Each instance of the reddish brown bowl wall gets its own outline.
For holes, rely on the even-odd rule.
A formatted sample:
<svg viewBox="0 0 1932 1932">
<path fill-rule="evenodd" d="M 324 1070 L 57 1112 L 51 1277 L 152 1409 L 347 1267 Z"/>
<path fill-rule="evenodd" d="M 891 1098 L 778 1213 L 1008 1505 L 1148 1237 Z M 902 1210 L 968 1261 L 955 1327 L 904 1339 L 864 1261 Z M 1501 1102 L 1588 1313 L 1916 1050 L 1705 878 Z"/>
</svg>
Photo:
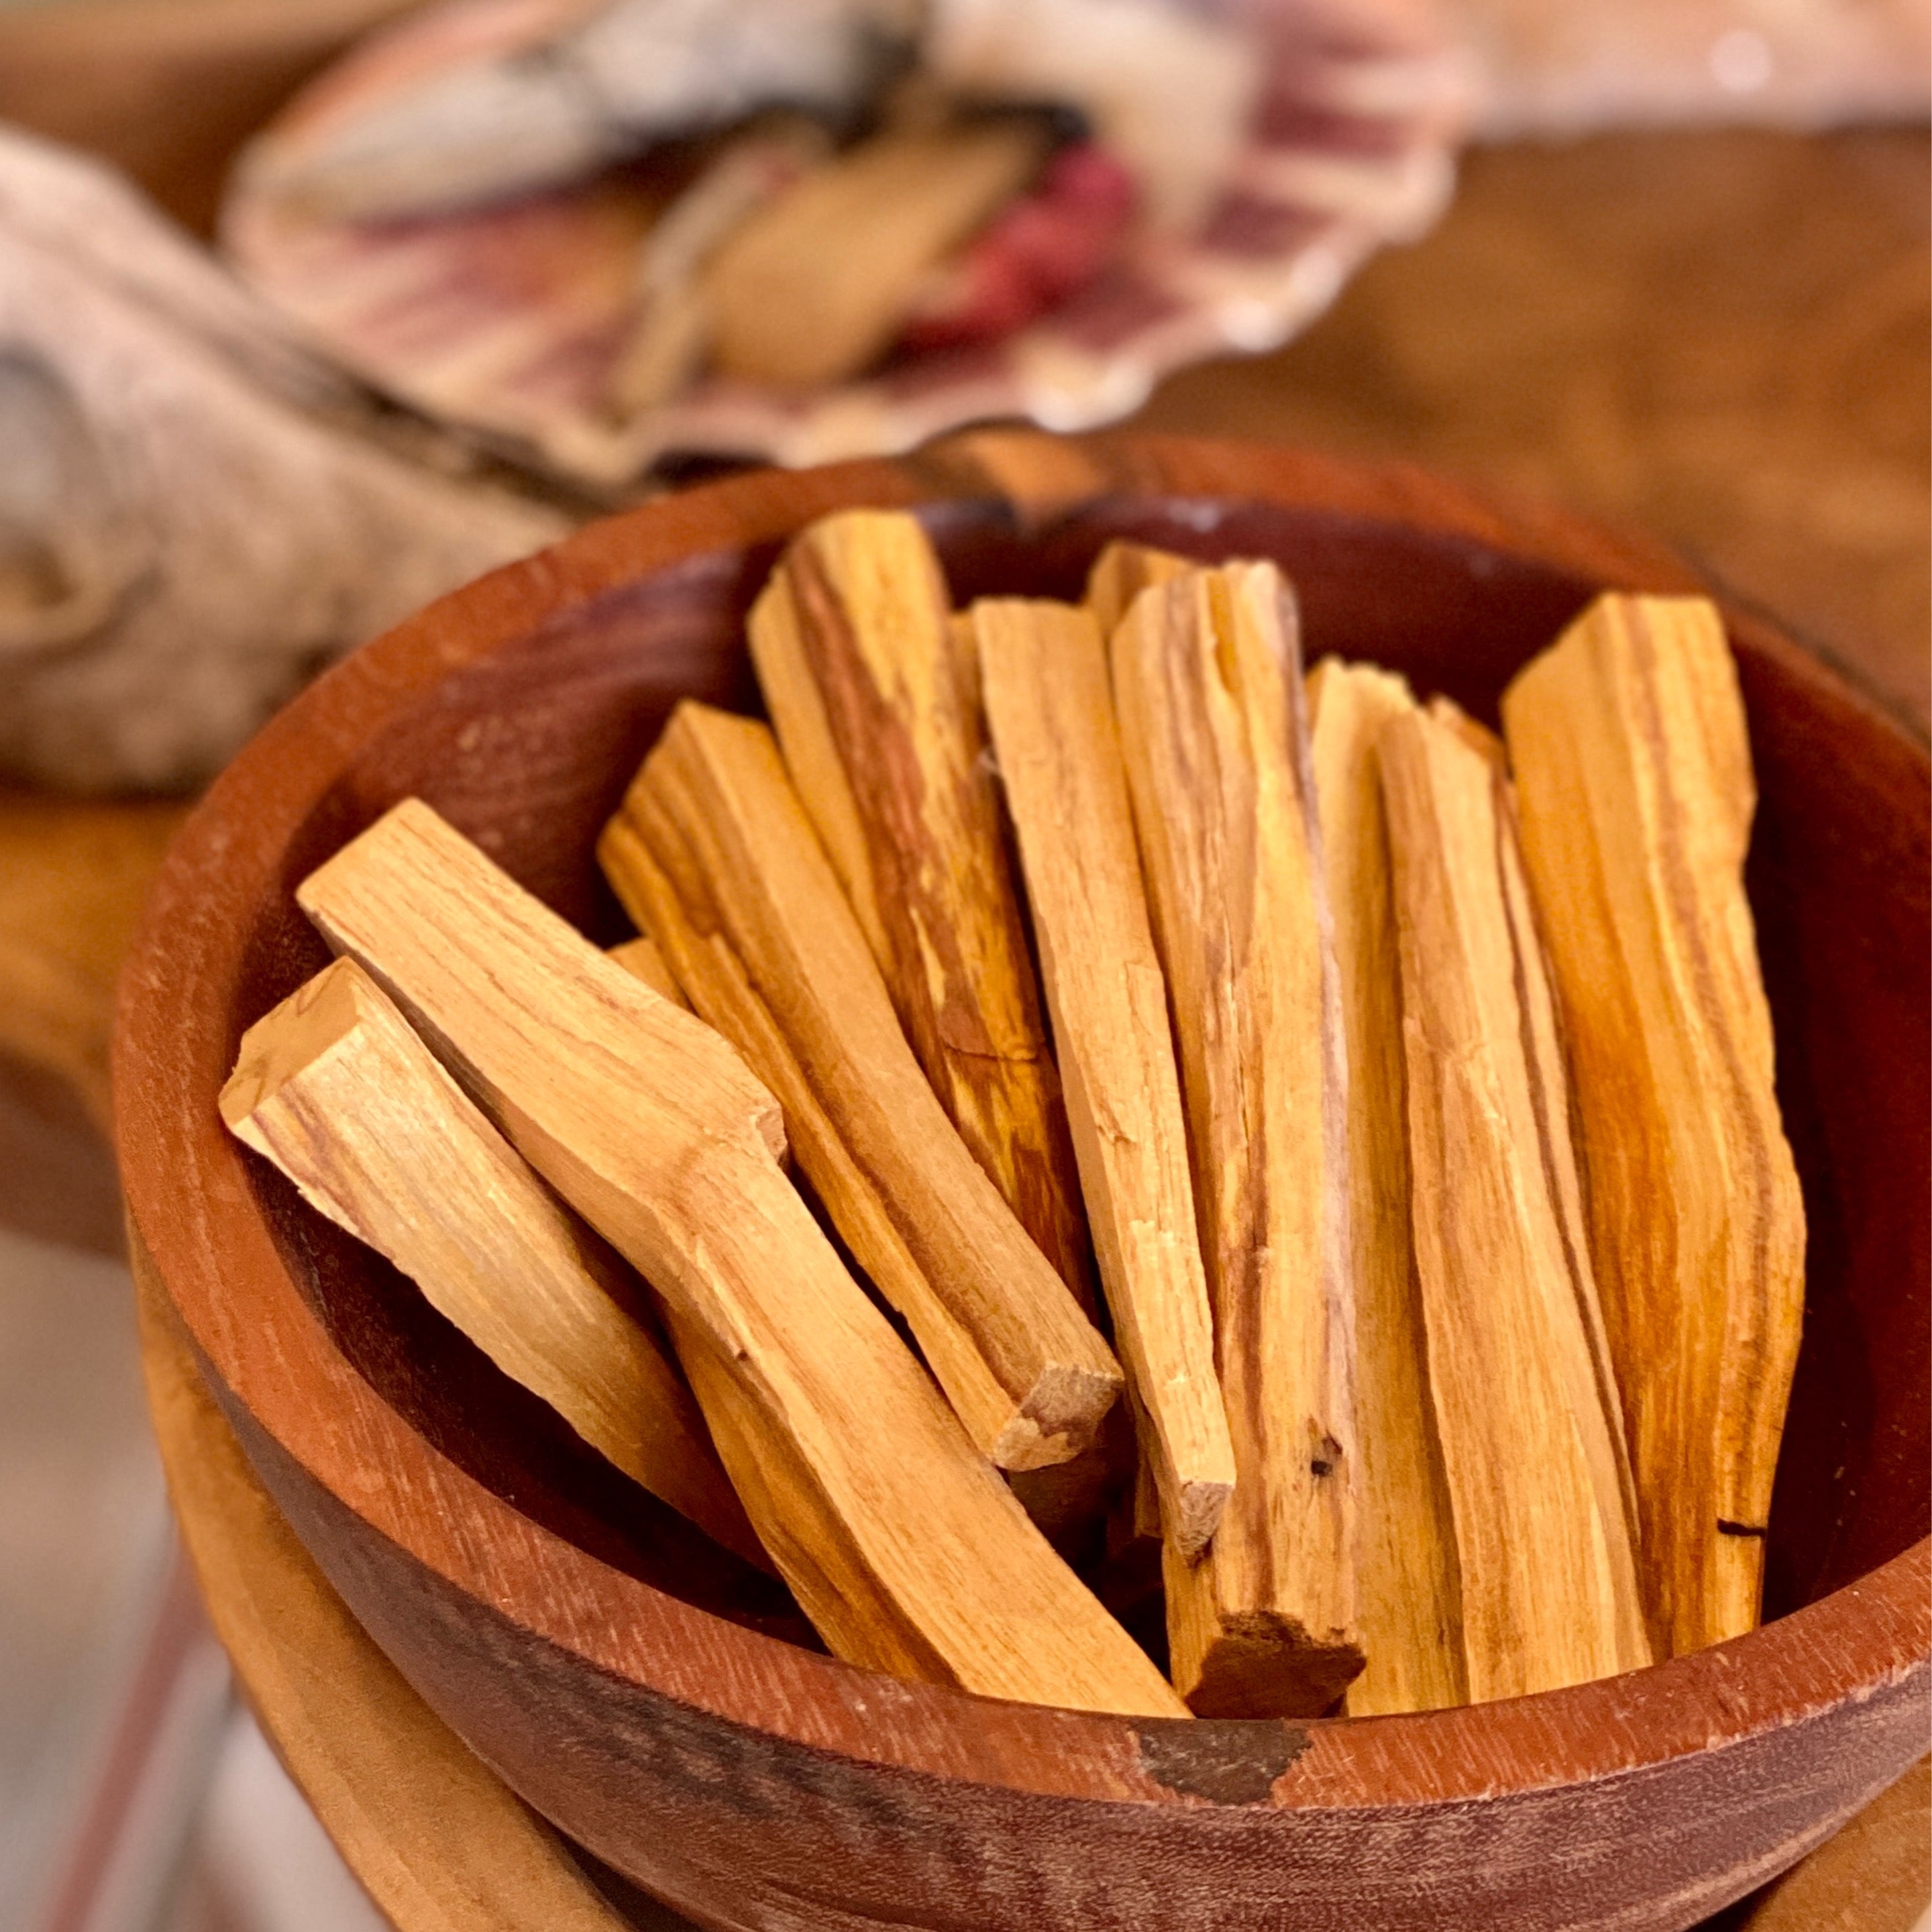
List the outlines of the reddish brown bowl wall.
<svg viewBox="0 0 1932 1932">
<path fill-rule="evenodd" d="M 590 859 L 592 836 L 677 696 L 752 705 L 739 622 L 783 535 L 836 503 L 922 502 L 958 593 L 1070 591 L 1107 537 L 1128 532 L 1204 555 L 1273 555 L 1300 586 L 1309 647 L 1389 662 L 1490 718 L 1505 679 L 1601 585 L 1688 588 L 1682 569 L 1654 552 L 1547 516 L 1499 509 L 1424 478 L 1228 445 L 968 437 L 909 463 L 742 478 L 621 518 L 444 602 L 334 672 L 268 728 L 214 790 L 172 854 L 127 977 L 116 1060 L 122 1152 L 134 1220 L 262 1474 L 340 1589 L 430 1702 L 528 1798 L 610 1862 L 706 1922 L 746 1927 L 1112 1928 L 1686 1927 L 1792 1860 L 1924 1749 L 1927 1688 L 1928 1295 L 1927 764 L 1922 746 L 1760 622 L 1732 612 L 1763 798 L 1750 875 L 1778 1031 L 1780 1086 L 1811 1216 L 1807 1334 L 1773 1517 L 1768 1628 L 1654 1672 L 1502 1706 L 1352 1724 L 1158 1725 L 1003 1706 L 866 1676 L 820 1657 L 780 1595 L 620 1478 L 218 1128 L 213 1100 L 242 1030 L 326 957 L 292 904 L 294 882 L 400 796 L 418 792 L 599 940 L 622 929 Z"/>
</svg>

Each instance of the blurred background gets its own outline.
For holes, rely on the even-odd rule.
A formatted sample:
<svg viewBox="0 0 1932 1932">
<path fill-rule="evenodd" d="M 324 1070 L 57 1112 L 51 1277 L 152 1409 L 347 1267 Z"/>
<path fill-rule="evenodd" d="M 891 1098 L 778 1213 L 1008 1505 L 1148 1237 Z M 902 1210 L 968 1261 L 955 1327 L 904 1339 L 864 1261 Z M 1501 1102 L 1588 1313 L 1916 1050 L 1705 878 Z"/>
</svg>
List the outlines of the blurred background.
<svg viewBox="0 0 1932 1932">
<path fill-rule="evenodd" d="M 496 132 L 453 158 L 423 138 L 422 80 L 477 80 L 476 38 L 619 62 L 626 31 L 658 32 L 658 0 L 410 11 L 396 0 L 0 0 L 0 1926 L 42 1932 L 353 1932 L 381 1923 L 236 1697 L 177 1542 L 148 1412 L 110 1150 L 108 1046 L 115 976 L 151 874 L 196 791 L 265 713 L 324 664 L 438 591 L 610 508 L 734 463 L 886 449 L 991 414 L 1268 439 L 1408 462 L 1646 530 L 1814 644 L 1922 735 L 1928 709 L 1928 514 L 1932 510 L 1928 12 L 1919 0 L 1318 0 L 1200 10 L 1199 74 L 1226 80 L 1222 144 L 1178 154 L 1147 138 L 1148 74 L 1049 59 L 1057 4 L 956 10 L 987 29 L 988 73 L 1055 75 L 1028 173 L 933 237 L 893 311 L 834 368 L 776 374 L 732 334 L 718 223 L 824 158 L 824 124 L 776 125 L 742 75 L 693 70 L 706 133 L 638 158 L 668 110 L 613 100 L 596 128 L 530 116 L 524 148 Z M 1839 1861 L 1725 1917 L 1725 1924 L 1909 1932 L 1929 1922 L 1923 1766 Z M 914 65 L 884 113 L 925 126 L 932 77 Z M 849 206 L 850 276 L 870 272 L 871 211 Z M 1166 0 L 1132 0 L 1154 50 L 1167 49 Z M 784 0 L 742 0 L 768 56 Z M 888 39 L 916 9 L 860 8 Z"/>
</svg>

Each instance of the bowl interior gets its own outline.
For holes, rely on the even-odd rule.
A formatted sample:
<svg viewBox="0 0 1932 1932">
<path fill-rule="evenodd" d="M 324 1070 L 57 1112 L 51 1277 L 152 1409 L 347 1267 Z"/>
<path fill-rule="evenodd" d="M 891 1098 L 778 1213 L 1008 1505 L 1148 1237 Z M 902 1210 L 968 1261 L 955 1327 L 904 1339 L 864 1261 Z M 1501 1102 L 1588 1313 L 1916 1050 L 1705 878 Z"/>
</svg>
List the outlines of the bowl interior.
<svg viewBox="0 0 1932 1932">
<path fill-rule="evenodd" d="M 1766 1615 L 1780 1616 L 1852 1580 L 1928 1532 L 1927 839 L 1922 802 L 1923 755 L 1852 695 L 1739 619 L 1734 624 L 1762 796 L 1748 875 L 1777 1034 L 1779 1090 L 1810 1215 L 1807 1324 L 1772 1517 Z M 455 672 L 358 754 L 288 846 L 282 878 L 248 932 L 232 1037 L 326 962 L 326 949 L 295 909 L 292 888 L 307 872 L 402 796 L 419 794 L 600 944 L 628 931 L 593 862 L 594 836 L 680 697 L 757 710 L 741 624 L 774 559 L 770 548 L 709 553 L 569 609 L 512 645 Z M 1272 556 L 1298 584 L 1309 662 L 1329 652 L 1382 662 L 1492 723 L 1503 685 L 1600 586 L 1526 558 L 1398 524 L 1302 510 L 1189 499 L 1099 505 L 1040 535 L 1022 532 L 1002 506 L 947 502 L 925 513 L 958 600 L 994 592 L 1076 596 L 1087 566 L 1107 539 L 1130 535 L 1206 557 Z M 502 1375 L 398 1276 L 308 1208 L 265 1162 L 249 1162 L 251 1184 L 294 1274 L 338 1347 L 381 1396 L 438 1448 L 504 1500 L 598 1559 L 706 1610 L 816 1648 L 786 1594 L 716 1546 L 588 1450 L 546 1407 Z"/>
</svg>

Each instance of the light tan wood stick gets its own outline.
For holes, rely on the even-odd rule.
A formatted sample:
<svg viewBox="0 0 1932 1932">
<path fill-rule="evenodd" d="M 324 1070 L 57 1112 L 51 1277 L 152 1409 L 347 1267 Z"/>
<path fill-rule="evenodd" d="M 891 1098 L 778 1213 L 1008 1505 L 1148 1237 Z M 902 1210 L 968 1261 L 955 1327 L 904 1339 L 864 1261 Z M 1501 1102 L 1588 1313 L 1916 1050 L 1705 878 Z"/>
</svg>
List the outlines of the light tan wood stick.
<svg viewBox="0 0 1932 1932">
<path fill-rule="evenodd" d="M 1111 640 L 1113 688 L 1151 913 L 1178 1042 L 1196 1206 L 1214 1318 L 1216 1360 L 1235 1456 L 1236 1485 L 1210 1550 L 1193 1562 L 1170 1550 L 1164 1564 L 1172 1680 L 1199 1715 L 1256 1717 L 1320 1714 L 1363 1667 L 1355 1611 L 1354 1418 L 1350 1384 L 1353 1348 L 1346 1168 L 1346 1050 L 1300 703 L 1298 636 L 1291 592 L 1273 564 L 1238 562 L 1174 576 L 1136 596 Z"/>
<path fill-rule="evenodd" d="M 1508 754 L 1502 739 L 1444 694 L 1430 696 L 1424 707 L 1430 718 L 1454 731 L 1468 748 L 1484 758 L 1500 776 L 1507 779 L 1510 775 Z"/>
<path fill-rule="evenodd" d="M 1414 1232 L 1428 1342 L 1430 1382 L 1456 1528 L 1468 1694 L 1474 1702 L 1559 1687 L 1641 1666 L 1652 1659 L 1636 1580 L 1634 1509 L 1616 1389 L 1608 1371 L 1569 1135 L 1568 1102 L 1550 992 L 1502 778 L 1453 726 L 1414 710 L 1390 718 L 1376 740 L 1390 838 L 1400 958 Z"/>
<path fill-rule="evenodd" d="M 1153 546 L 1118 538 L 1108 544 L 1090 568 L 1084 596 L 1086 607 L 1094 616 L 1103 640 L 1111 639 L 1121 617 L 1142 590 L 1169 581 L 1194 566 L 1192 560 Z M 1157 1488 L 1143 1443 L 1144 1431 L 1136 1431 L 1137 1464 L 1132 1499 L 1131 1537 L 1136 1546 L 1150 1540 L 1156 1546 L 1151 1554 L 1154 1568 L 1160 1568 L 1160 1526 Z M 970 636 L 970 621 L 962 620 Z M 973 671 L 976 689 L 976 664 Z"/>
<path fill-rule="evenodd" d="M 1138 1714 L 1184 1711 L 1165 1680 L 1046 1544 L 838 1256 L 776 1164 L 780 1110 L 722 1036 L 652 994 L 519 887 L 419 800 L 401 804 L 303 882 L 297 898 L 336 950 L 356 958 L 388 992 L 452 1072 L 514 1146 L 658 1290 L 699 1401 L 764 1544 L 837 1654 L 855 1663 L 1005 1697 Z"/>
<path fill-rule="evenodd" d="M 700 277 L 716 367 L 725 375 L 754 382 L 808 388 L 858 373 L 887 349 L 904 326 L 928 275 L 1037 172 L 1049 140 L 1036 118 L 1012 117 L 883 133 L 813 170 L 736 228 L 712 256 Z"/>
<path fill-rule="evenodd" d="M 640 935 L 610 949 L 610 957 L 661 996 L 688 1011 L 692 1009 L 657 943 L 647 935 Z"/>
<path fill-rule="evenodd" d="M 1186 1160 L 1186 1132 L 1162 970 L 1151 934 L 1102 641 L 1091 614 L 1070 606 L 1018 598 L 980 602 L 971 610 L 988 721 L 1018 836 L 1082 1181 L 1118 1341 L 1145 1420 L 1166 1538 L 1187 1557 L 1197 1556 L 1214 1533 L 1235 1479 L 1234 1451 L 1214 1364 L 1213 1328 Z"/>
<path fill-rule="evenodd" d="M 506 1373 L 542 1397 L 610 1461 L 730 1548 L 765 1568 L 768 1562 L 718 1462 L 690 1392 L 657 1341 L 644 1292 L 614 1254 L 547 1190 L 437 1063 L 382 989 L 353 962 L 338 960 L 248 1030 L 220 1104 L 230 1130 L 285 1173 L 310 1204 L 392 1261 Z"/>
<path fill-rule="evenodd" d="M 1398 940 L 1375 740 L 1385 722 L 1414 708 L 1405 682 L 1384 670 L 1326 658 L 1309 676 L 1311 751 L 1348 1054 L 1348 1162 L 1354 1321 L 1358 1617 L 1367 1665 L 1347 1691 L 1349 1713 L 1367 1715 L 1443 1707 L 1467 1702 L 1454 1529 L 1426 1374 L 1426 1337 L 1412 1228 Z"/>
<path fill-rule="evenodd" d="M 1093 614 L 1103 638 L 1111 640 L 1118 626 L 1142 591 L 1169 582 L 1197 566 L 1194 560 L 1153 546 L 1118 538 L 1107 545 L 1090 568 L 1085 590 L 1085 605 Z"/>
<path fill-rule="evenodd" d="M 748 632 L 767 706 L 794 782 L 865 928 L 914 1052 L 968 1147 L 1084 1306 L 1093 1306 L 1092 1264 L 1064 1106 L 1048 1042 L 971 675 L 952 646 L 946 589 L 931 544 L 916 519 L 902 513 L 856 510 L 820 520 L 791 544 L 752 614 Z"/>
<path fill-rule="evenodd" d="M 1625 1407 L 1643 1532 L 1648 1596 L 1660 1644 L 1681 1653 L 1738 1634 L 1757 1622 L 1772 1486 L 1803 1317 L 1804 1231 L 1802 1201 L 1774 1090 L 1772 1036 L 1742 874 L 1756 794 L 1743 708 L 1720 616 L 1702 599 L 1605 596 L 1511 685 L 1503 704 L 1508 742 L 1518 773 L 1525 856 L 1546 931 L 1574 1065 L 1594 1257 Z"/>
<path fill-rule="evenodd" d="M 782 1100 L 800 1161 L 856 1257 L 908 1322 L 974 1442 L 1000 1466 L 1022 1470 L 1066 1461 L 1086 1448 L 1122 1384 L 1113 1354 L 964 1148 L 913 1057 L 862 936 L 787 777 L 768 727 L 688 703 L 676 712 L 600 844 L 600 855 L 617 895 L 662 937 L 700 1010 L 742 1049 Z"/>
</svg>

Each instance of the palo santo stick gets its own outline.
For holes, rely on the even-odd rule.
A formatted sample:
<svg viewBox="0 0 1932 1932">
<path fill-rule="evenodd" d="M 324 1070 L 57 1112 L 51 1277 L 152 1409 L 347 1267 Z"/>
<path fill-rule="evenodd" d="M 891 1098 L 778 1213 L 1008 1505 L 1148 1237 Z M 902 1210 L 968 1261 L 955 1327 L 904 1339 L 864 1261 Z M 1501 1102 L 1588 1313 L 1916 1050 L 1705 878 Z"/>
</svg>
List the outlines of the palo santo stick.
<svg viewBox="0 0 1932 1932">
<path fill-rule="evenodd" d="M 1112 1353 L 947 1121 L 907 1043 L 856 922 L 788 782 L 770 730 L 760 723 L 688 703 L 680 706 L 638 776 L 599 850 L 614 889 L 664 940 L 700 1010 L 742 1050 L 784 1105 L 801 1162 L 859 1262 L 910 1324 L 932 1369 L 976 1442 L 1001 1467 L 1023 1470 L 1064 1462 L 1087 1448 L 1122 1382 Z"/>
<path fill-rule="evenodd" d="M 1047 1042 L 970 668 L 952 646 L 946 589 L 929 540 L 910 515 L 860 509 L 821 519 L 792 543 L 751 614 L 748 636 L 768 707 L 794 781 L 858 914 L 915 1054 L 965 1144 L 1068 1286 L 1091 1308 L 1090 1258 L 1064 1107 Z"/>
<path fill-rule="evenodd" d="M 1125 540 L 1110 542 L 1090 568 L 1085 590 L 1085 606 L 1094 615 L 1103 639 L 1112 640 L 1119 624 L 1142 591 L 1168 583 L 1198 566 L 1193 560 L 1154 547 Z"/>
<path fill-rule="evenodd" d="M 1103 640 L 1111 640 L 1119 622 L 1140 590 L 1168 582 L 1195 566 L 1192 560 L 1150 545 L 1118 538 L 1109 543 L 1090 568 L 1085 590 L 1084 605 L 1094 614 Z M 1132 1502 L 1132 1542 L 1136 1546 L 1150 1542 L 1155 1546 L 1150 1554 L 1154 1568 L 1159 1568 L 1160 1532 L 1158 1493 L 1145 1448 L 1144 1432 L 1137 1431 L 1135 1442 L 1137 1462 Z M 1132 1555 L 1138 1562 L 1142 1552 L 1137 1547 Z M 962 620 L 969 634 L 970 620 Z"/>
<path fill-rule="evenodd" d="M 1334 939 L 1348 1061 L 1348 1160 L 1355 1349 L 1357 1608 L 1366 1666 L 1347 1691 L 1349 1714 L 1369 1715 L 1444 1707 L 1466 1702 L 1456 1547 L 1450 1500 L 1426 1375 L 1426 1339 L 1412 1230 L 1398 942 L 1375 740 L 1385 722 L 1414 708 L 1403 680 L 1377 668 L 1325 659 L 1308 679 L 1311 754 Z"/>
<path fill-rule="evenodd" d="M 720 374 L 749 382 L 804 388 L 848 378 L 884 352 L 904 325 L 930 274 L 1037 172 L 1048 146 L 1046 132 L 1034 118 L 1007 117 L 881 134 L 813 169 L 737 226 L 710 258 L 700 287 L 712 320 L 713 357 Z"/>
<path fill-rule="evenodd" d="M 1507 779 L 1510 773 L 1508 752 L 1502 739 L 1443 694 L 1432 695 L 1424 707 L 1430 718 L 1454 731 L 1468 748 L 1482 757 L 1499 776 Z"/>
<path fill-rule="evenodd" d="M 692 1009 L 656 942 L 648 936 L 641 935 L 610 949 L 610 957 L 662 997 L 688 1011 Z"/>
<path fill-rule="evenodd" d="M 303 883 L 297 898 L 335 949 L 357 959 L 389 992 L 452 1072 L 515 1147 L 658 1289 L 698 1396 L 763 1543 L 836 1654 L 853 1662 L 994 1696 L 1114 1712 L 1172 1714 L 1185 1709 L 1152 1665 L 1047 1546 L 778 1169 L 779 1108 L 720 1035 L 653 994 L 528 895 L 418 800 L 397 807 Z"/>
<path fill-rule="evenodd" d="M 1630 1431 L 1654 1628 L 1670 1652 L 1681 1653 L 1741 1634 L 1757 1622 L 1772 1482 L 1803 1317 L 1803 1204 L 1774 1088 L 1772 1036 L 1742 874 L 1756 797 L 1742 703 L 1720 616 L 1703 600 L 1605 596 L 1516 679 L 1503 701 L 1508 742 L 1518 772 L 1525 858 L 1542 916 L 1574 1059 L 1595 1261 Z"/>
<path fill-rule="evenodd" d="M 1652 1660 L 1636 1580 L 1634 1513 L 1616 1390 L 1598 1341 L 1600 1326 L 1568 1136 L 1568 1105 L 1545 969 L 1532 923 L 1502 780 L 1452 725 L 1413 710 L 1390 718 L 1376 740 L 1391 847 L 1400 946 L 1414 1239 L 1427 1336 L 1430 1382 L 1456 1529 L 1468 1694 L 1476 1702 L 1564 1686 L 1641 1666 Z"/>
<path fill-rule="evenodd" d="M 1291 592 L 1272 563 L 1236 563 L 1175 576 L 1137 596 L 1112 638 L 1113 686 L 1150 908 L 1178 1036 L 1202 1249 L 1214 1315 L 1216 1360 L 1235 1456 L 1236 1486 L 1210 1550 L 1192 1562 L 1170 1551 L 1165 1563 L 1171 1677 L 1197 1714 L 1235 1717 L 1320 1715 L 1363 1667 L 1355 1612 L 1354 1430 L 1347 1186 L 1345 1045 L 1300 708 L 1298 636 Z"/>
<path fill-rule="evenodd" d="M 1166 1538 L 1186 1558 L 1198 1556 L 1214 1533 L 1235 1478 L 1234 1452 L 1214 1364 L 1213 1329 L 1186 1162 L 1185 1126 L 1168 1022 L 1166 983 L 1152 940 L 1102 642 L 1090 614 L 1064 604 L 1002 598 L 976 604 L 972 613 L 987 712 L 1015 825 L 1034 920 L 1078 1167 L 1118 1340 L 1144 1414 Z"/>
<path fill-rule="evenodd" d="M 718 1462 L 690 1392 L 649 1330 L 639 1290 L 616 1256 L 550 1194 L 437 1063 L 382 989 L 352 961 L 338 960 L 248 1029 L 220 1102 L 224 1119 L 237 1136 L 281 1169 L 311 1204 L 392 1261 L 506 1373 L 542 1397 L 610 1461 L 730 1548 L 764 1568 L 768 1562 Z"/>
</svg>

